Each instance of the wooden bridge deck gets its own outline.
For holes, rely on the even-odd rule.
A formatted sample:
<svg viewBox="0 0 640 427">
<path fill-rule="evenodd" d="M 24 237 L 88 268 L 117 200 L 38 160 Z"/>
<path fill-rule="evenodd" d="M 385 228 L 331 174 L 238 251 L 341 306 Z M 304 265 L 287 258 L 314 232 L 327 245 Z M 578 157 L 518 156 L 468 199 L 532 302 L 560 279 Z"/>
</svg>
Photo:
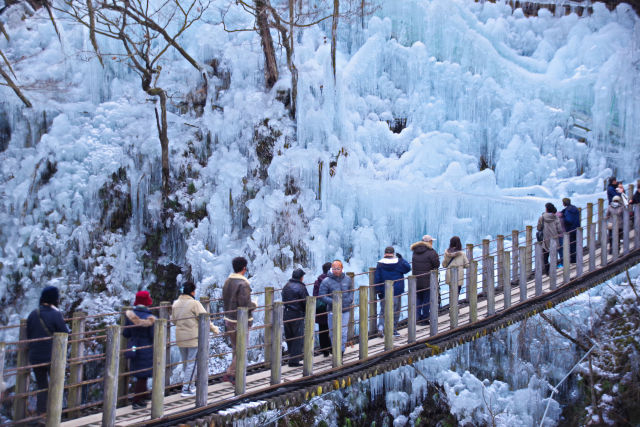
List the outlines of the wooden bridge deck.
<svg viewBox="0 0 640 427">
<path fill-rule="evenodd" d="M 416 340 L 427 342 L 436 338 L 442 338 L 455 332 L 450 329 L 450 317 L 448 311 L 440 310 L 438 318 L 438 334 L 431 337 L 429 326 L 416 326 Z M 121 426 L 134 425 L 150 421 L 150 408 L 134 410 L 129 406 L 116 409 L 116 425 Z M 166 396 L 164 404 L 164 416 L 195 409 L 195 397 L 182 397 L 179 393 Z M 229 382 L 209 384 L 207 404 L 221 403 L 235 399 L 234 389 Z M 270 370 L 266 369 L 262 371 L 247 374 L 246 385 L 246 393 L 250 394 L 270 387 Z M 103 414 L 99 413 L 61 423 L 65 426 L 100 426 Z M 289 367 L 285 364 L 282 368 L 282 381 L 280 386 L 302 378 L 302 367 Z M 316 354 L 314 358 L 314 376 L 318 376 L 332 369 L 331 358 Z M 358 344 L 346 348 L 343 361 L 343 367 L 356 366 L 359 361 Z M 384 339 L 378 336 L 369 338 L 368 354 L 370 358 L 384 352 Z M 469 324 L 469 304 L 463 304 L 459 306 L 458 328 Z M 408 345 L 408 332 L 406 327 L 399 330 L 400 335 L 393 338 L 394 349 Z M 495 296 L 495 310 L 497 315 L 504 311 L 504 293 L 498 286 Z M 511 286 L 511 308 L 521 303 L 519 286 Z M 478 319 L 487 318 L 487 300 L 483 298 L 478 300 Z M 527 281 L 527 301 L 535 297 L 535 279 Z M 542 294 L 550 293 L 550 278 L 544 275 Z M 589 254 L 586 250 L 582 261 L 584 274 L 589 271 Z M 603 269 L 599 247 L 596 251 L 596 270 Z M 562 268 L 557 268 L 558 288 L 562 290 Z M 571 264 L 571 280 L 577 279 L 576 264 Z M 634 248 L 630 253 L 640 252 L 640 248 Z M 633 247 L 633 229 L 630 238 Z"/>
</svg>

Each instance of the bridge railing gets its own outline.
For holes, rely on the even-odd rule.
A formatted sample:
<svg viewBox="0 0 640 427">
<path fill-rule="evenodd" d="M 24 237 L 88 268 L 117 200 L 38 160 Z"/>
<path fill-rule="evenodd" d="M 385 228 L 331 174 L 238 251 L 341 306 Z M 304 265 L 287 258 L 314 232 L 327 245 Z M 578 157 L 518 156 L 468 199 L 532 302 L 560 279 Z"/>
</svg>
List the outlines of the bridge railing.
<svg viewBox="0 0 640 427">
<path fill-rule="evenodd" d="M 315 347 L 316 296 L 307 296 L 305 315 L 295 319 L 283 320 L 283 303 L 277 300 L 280 289 L 265 288 L 264 304 L 252 310 L 265 320 L 250 326 L 248 309 L 242 307 L 236 311 L 238 322 L 235 334 L 228 332 L 213 335 L 214 340 L 229 340 L 234 335 L 237 360 L 234 387 L 216 399 L 229 399 L 266 385 L 263 377 L 246 374 L 262 369 L 270 370 L 268 383 L 272 385 L 282 382 L 282 363 L 292 361 L 292 355 L 281 352 L 285 342 L 288 349 L 294 340 L 303 340 L 302 367 L 286 369 L 285 375 L 313 375 L 424 339 L 497 315 L 532 298 L 555 290 L 640 248 L 640 205 L 625 208 L 621 217 L 605 218 L 604 202 L 601 198 L 594 213 L 594 205 L 588 203 L 583 225 L 574 232 L 564 234 L 561 246 L 555 238 L 549 242 L 549 275 L 545 278 L 542 242 L 534 242 L 532 227 L 525 228 L 523 240 L 520 231 L 513 231 L 511 243 L 502 235 L 494 240 L 496 250 L 491 250 L 492 241 L 482 241 L 482 256 L 473 258 L 471 245 L 467 245 L 469 264 L 466 269 L 451 269 L 451 284 L 463 284 L 459 287 L 441 282 L 447 268 L 429 272 L 431 287 L 417 290 L 417 276 L 408 276 L 404 293 L 394 296 L 393 282 L 374 283 L 375 268 L 360 274 L 348 273 L 352 279 L 353 304 L 342 308 L 342 293 L 332 294 L 334 312 L 345 311 L 347 326 L 343 328 L 343 316 L 334 316 L 331 364 L 314 357 Z M 12 385 L 12 390 L 3 390 L 2 407 L 12 407 L 5 419 L 9 424 L 23 424 L 45 418 L 48 425 L 58 425 L 62 417 L 75 418 L 93 410 L 102 411 L 104 425 L 115 425 L 115 408 L 144 393 L 151 395 L 151 406 L 144 416 L 159 417 L 164 415 L 164 394 L 178 392 L 187 381 L 170 382 L 172 373 L 183 361 L 172 361 L 171 355 L 181 343 L 171 339 L 170 304 L 164 302 L 150 309 L 158 319 L 154 326 L 152 367 L 134 371 L 128 365 L 125 355 L 127 344 L 121 332 L 134 326 L 125 326 L 125 307 L 121 311 L 90 316 L 78 311 L 70 318 L 71 334 L 59 334 L 39 340 L 52 340 L 54 349 L 51 364 L 31 365 L 28 361 L 27 346 L 35 340 L 26 340 L 26 321 L 2 328 L 20 328 L 19 341 L 0 343 L 0 379 Z M 192 361 L 197 364 L 195 406 L 207 404 L 207 385 L 212 382 L 220 382 L 222 373 L 209 375 L 209 358 L 228 359 L 232 351 L 210 353 L 209 321 L 222 327 L 224 311 L 199 316 L 198 354 Z M 47 412 L 43 416 L 29 412 L 29 400 L 44 390 L 30 390 L 30 372 L 33 368 L 49 366 L 51 379 Z M 127 390 L 129 379 L 148 370 L 152 371 L 153 388 L 149 392 L 131 393 Z M 282 339 L 283 326 L 298 321 L 304 323 L 303 334 Z M 429 307 L 429 318 L 419 322 L 418 312 L 427 303 Z M 221 300 L 203 298 L 202 303 L 209 310 Z M 378 298 L 374 288 L 384 285 L 384 298 Z M 573 235 L 577 262 L 571 267 Z M 558 251 L 563 253 L 563 267 L 556 266 Z M 406 330 L 406 334 L 394 337 L 394 329 Z M 345 360 L 341 351 L 341 342 L 347 342 Z M 358 355 L 350 348 L 356 345 Z M 400 300 L 394 307 L 394 297 Z M 427 292 L 430 298 L 421 298 Z"/>
</svg>

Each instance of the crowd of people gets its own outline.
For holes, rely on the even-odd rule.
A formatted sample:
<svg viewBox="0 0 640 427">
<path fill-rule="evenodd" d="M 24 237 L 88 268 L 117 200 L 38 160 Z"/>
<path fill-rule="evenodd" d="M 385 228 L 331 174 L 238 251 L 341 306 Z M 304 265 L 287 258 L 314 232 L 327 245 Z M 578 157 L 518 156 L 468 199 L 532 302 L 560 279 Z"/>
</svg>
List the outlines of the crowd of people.
<svg viewBox="0 0 640 427">
<path fill-rule="evenodd" d="M 391 246 L 385 248 L 383 256 L 377 263 L 374 276 L 375 292 L 379 305 L 377 314 L 379 335 L 384 334 L 385 304 L 385 281 L 393 280 L 393 334 L 398 335 L 398 323 L 401 310 L 401 296 L 405 291 L 404 276 L 411 271 L 416 276 L 416 320 L 419 325 L 427 325 L 430 317 L 430 272 L 440 267 L 440 259 L 433 247 L 434 237 L 425 234 L 421 240 L 411 245 L 412 263 L 408 262 Z M 312 292 L 316 299 L 316 320 L 319 336 L 319 352 L 327 357 L 331 354 L 335 316 L 341 316 L 342 333 L 341 352 L 345 350 L 350 308 L 353 304 L 352 279 L 344 273 L 341 259 L 322 265 L 322 274 L 317 277 Z M 127 338 L 126 357 L 129 361 L 129 370 L 134 378 L 132 405 L 134 409 L 145 408 L 148 400 L 147 380 L 152 374 L 154 325 L 156 318 L 150 311 L 152 300 L 148 290 L 136 292 L 134 307 L 125 312 L 125 327 L 122 334 Z M 175 325 L 176 341 L 182 364 L 182 397 L 195 396 L 195 364 L 198 348 L 198 315 L 208 312 L 196 298 L 196 285 L 189 280 L 183 285 L 182 293 L 172 306 L 171 320 Z M 232 360 L 221 380 L 235 384 L 237 311 L 238 307 L 248 307 L 248 325 L 253 323 L 252 311 L 258 306 L 251 298 L 251 287 L 247 275 L 248 262 L 243 256 L 232 259 L 233 273 L 228 276 L 222 290 L 225 332 L 232 350 Z M 563 259 L 563 250 L 558 250 L 558 262 L 576 263 L 576 231 L 580 225 L 580 213 L 569 198 L 563 198 L 563 210 L 558 211 L 552 203 L 547 203 L 537 223 L 537 238 L 543 249 L 544 274 L 549 274 L 551 243 L 554 239 L 561 249 L 563 236 L 567 231 L 570 241 L 570 260 Z M 292 367 L 300 366 L 303 350 L 304 321 L 308 291 L 304 282 L 305 272 L 299 268 L 294 270 L 291 277 L 282 290 L 284 329 L 288 350 L 288 365 Z M 58 309 L 60 295 L 57 287 L 49 286 L 42 291 L 38 308 L 31 312 L 27 320 L 27 338 L 31 340 L 50 337 L 57 332 L 69 333 L 62 314 Z M 37 340 L 29 343 L 29 360 L 32 365 L 38 389 L 36 411 L 40 414 L 46 413 L 49 366 L 52 348 L 52 340 Z M 613 218 L 617 216 L 618 224 L 622 224 L 623 206 L 640 203 L 640 189 L 636 190 L 631 199 L 626 196 L 622 183 L 611 177 L 607 189 L 609 205 L 606 212 L 609 247 L 610 252 L 613 238 L 620 239 L 621 235 L 613 236 Z M 449 286 L 457 286 L 459 294 L 464 280 L 464 269 L 468 267 L 469 262 L 458 236 L 452 236 L 443 257 L 442 266 L 446 268 L 445 281 Z M 333 294 L 341 292 L 342 310 L 334 314 Z M 217 334 L 221 330 L 210 321 L 209 330 Z M 453 283 L 452 269 L 458 269 L 457 283 Z"/>
</svg>

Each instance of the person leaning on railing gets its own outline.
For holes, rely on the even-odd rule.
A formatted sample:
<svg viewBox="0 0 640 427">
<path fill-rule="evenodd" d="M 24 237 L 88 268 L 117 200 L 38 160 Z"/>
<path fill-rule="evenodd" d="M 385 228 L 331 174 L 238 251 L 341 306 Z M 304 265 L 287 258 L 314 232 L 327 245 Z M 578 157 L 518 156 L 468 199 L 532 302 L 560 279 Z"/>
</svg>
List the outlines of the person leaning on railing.
<svg viewBox="0 0 640 427">
<path fill-rule="evenodd" d="M 57 307 L 59 304 L 59 291 L 57 287 L 51 286 L 47 286 L 42 290 L 38 308 L 32 311 L 27 318 L 27 340 L 52 337 L 54 333 L 58 332 L 69 333 L 62 314 Z M 36 410 L 39 415 L 44 414 L 46 410 L 48 395 L 48 379 L 50 367 L 52 348 L 52 339 L 47 339 L 29 343 L 29 361 L 31 365 L 48 364 L 44 366 L 33 367 L 38 390 L 45 390 L 37 394 L 37 399 Z"/>
<path fill-rule="evenodd" d="M 225 327 L 230 341 L 230 345 L 232 349 L 232 361 L 222 379 L 235 385 L 236 353 L 237 308 L 244 307 L 249 308 L 248 318 L 248 326 L 251 327 L 253 319 L 251 311 L 257 307 L 257 303 L 251 300 L 251 289 L 249 280 L 246 278 L 248 261 L 243 257 L 237 257 L 232 260 L 232 265 L 234 273 L 230 274 L 223 285 L 223 300 Z"/>
<path fill-rule="evenodd" d="M 130 360 L 130 371 L 136 379 L 134 390 L 135 395 L 132 399 L 132 409 L 141 409 L 147 407 L 147 379 L 152 376 L 153 354 L 154 325 L 156 318 L 151 313 L 148 307 L 152 306 L 152 300 L 148 291 L 140 291 L 136 293 L 133 310 L 127 310 L 125 313 L 126 320 L 123 335 L 127 339 L 127 350 L 124 355 Z"/>
<path fill-rule="evenodd" d="M 183 383 L 181 396 L 186 397 L 195 396 L 195 384 L 192 386 L 195 380 L 195 360 L 198 349 L 198 316 L 207 312 L 201 303 L 195 299 L 196 286 L 193 282 L 189 281 L 183 285 L 183 294 L 173 303 L 172 308 L 171 320 L 176 326 L 175 332 L 177 345 L 179 349 L 181 357 L 183 369 Z M 219 329 L 209 321 L 209 328 L 211 332 L 219 333 Z"/>
</svg>

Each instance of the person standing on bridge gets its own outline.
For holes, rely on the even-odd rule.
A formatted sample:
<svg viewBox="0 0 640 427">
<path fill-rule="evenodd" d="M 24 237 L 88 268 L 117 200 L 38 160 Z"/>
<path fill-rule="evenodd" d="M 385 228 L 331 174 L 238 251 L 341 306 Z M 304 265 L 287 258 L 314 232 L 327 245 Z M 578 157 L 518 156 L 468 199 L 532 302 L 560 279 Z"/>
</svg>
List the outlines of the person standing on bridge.
<svg viewBox="0 0 640 427">
<path fill-rule="evenodd" d="M 545 203 L 545 211 L 538 220 L 537 226 L 537 230 L 543 233 L 542 245 L 544 269 L 544 274 L 548 275 L 550 266 L 549 261 L 550 242 L 553 238 L 557 241 L 562 232 L 561 224 L 556 214 L 557 210 L 552 203 Z"/>
<path fill-rule="evenodd" d="M 424 235 L 421 241 L 412 244 L 410 248 L 413 252 L 412 261 L 412 272 L 416 277 L 416 293 L 416 311 L 417 323 L 423 325 L 428 323 L 430 315 L 430 271 L 437 269 L 440 265 L 439 256 L 432 246 L 435 239 L 429 235 Z"/>
<path fill-rule="evenodd" d="M 27 318 L 27 339 L 30 340 L 40 338 L 51 338 L 55 332 L 69 333 L 62 314 L 57 307 L 59 304 L 59 291 L 57 287 L 51 286 L 47 286 L 42 290 L 38 308 L 32 311 Z M 30 364 L 35 365 L 47 363 L 47 365 L 33 368 L 36 380 L 38 390 L 45 390 L 37 393 L 37 399 L 36 410 L 38 415 L 46 414 L 48 394 L 48 380 L 50 367 L 52 348 L 52 339 L 45 340 L 28 343 L 29 353 L 29 360 Z"/>
<path fill-rule="evenodd" d="M 609 204 L 611 204 L 613 199 L 616 195 L 618 195 L 617 189 L 618 185 L 618 182 L 615 176 L 613 176 L 609 178 L 609 182 L 607 188 L 607 196 Z"/>
<path fill-rule="evenodd" d="M 282 300 L 284 304 L 284 313 L 283 317 L 284 323 L 284 331 L 287 342 L 289 357 L 288 366 L 293 367 L 300 366 L 300 361 L 303 350 L 304 336 L 304 320 L 306 309 L 306 298 L 309 294 L 303 282 L 305 272 L 299 268 L 293 271 L 291 278 L 284 287 L 282 291 Z"/>
<path fill-rule="evenodd" d="M 619 243 L 622 236 L 623 212 L 624 208 L 623 206 L 621 197 L 619 196 L 614 196 L 611 203 L 608 207 L 605 216 L 607 223 L 609 248 L 608 253 L 612 255 L 613 247 L 613 238 L 617 238 Z M 614 215 L 617 219 L 618 225 L 618 231 L 617 236 L 614 236 L 613 224 L 614 220 Z M 620 248 L 620 244 L 618 244 L 618 248 Z"/>
<path fill-rule="evenodd" d="M 458 294 L 459 296 L 464 280 L 464 269 L 468 267 L 469 261 L 466 255 L 462 249 L 462 244 L 460 238 L 457 236 L 453 236 L 450 240 L 449 248 L 445 250 L 442 266 L 447 268 L 445 276 L 445 281 L 450 287 L 456 285 L 458 286 Z M 458 268 L 458 283 L 452 283 L 452 278 L 451 269 Z M 458 302 L 456 301 L 450 301 L 450 304 Z"/>
<path fill-rule="evenodd" d="M 237 309 L 241 307 L 249 308 L 249 313 L 248 326 L 251 327 L 253 319 L 252 316 L 252 311 L 257 307 L 257 303 L 251 300 L 251 289 L 249 280 L 246 278 L 248 261 L 243 257 L 235 257 L 232 261 L 232 265 L 234 273 L 230 274 L 223 285 L 223 302 L 224 316 L 226 331 L 229 337 L 232 350 L 232 361 L 222 379 L 235 385 L 235 373 L 237 356 L 236 350 Z"/>
<path fill-rule="evenodd" d="M 562 202 L 564 207 L 562 211 L 562 216 L 564 224 L 564 229 L 569 233 L 570 247 L 570 263 L 576 263 L 576 230 L 580 225 L 580 212 L 577 207 L 571 204 L 571 200 L 568 198 L 563 198 Z"/>
<path fill-rule="evenodd" d="M 316 323 L 318 324 L 319 332 L 319 342 L 320 350 L 325 357 L 331 356 L 331 341 L 329 333 L 327 304 L 320 298 L 316 298 Z M 318 297 L 320 294 L 320 285 L 325 278 L 326 278 L 331 267 L 331 262 L 327 262 L 322 266 L 323 272 L 315 281 L 312 295 Z"/>
<path fill-rule="evenodd" d="M 405 288 L 404 275 L 411 270 L 411 266 L 400 254 L 396 254 L 394 248 L 390 246 L 385 248 L 384 254 L 383 258 L 378 261 L 374 276 L 374 282 L 376 285 L 376 293 L 379 301 L 378 328 L 381 334 L 384 329 L 384 322 L 386 314 L 384 311 L 385 305 L 385 281 L 390 280 L 394 281 L 393 286 L 393 303 L 394 335 L 398 336 L 397 326 L 400 315 L 401 307 L 401 296 Z"/>
<path fill-rule="evenodd" d="M 195 379 L 195 360 L 198 348 L 198 335 L 199 329 L 198 315 L 207 313 L 201 302 L 195 299 L 196 290 L 196 286 L 193 282 L 189 281 L 183 285 L 183 294 L 173 303 L 172 308 L 171 320 L 176 326 L 175 334 L 182 361 L 183 373 L 182 397 L 189 397 L 195 395 L 195 385 L 191 386 Z M 210 332 L 219 333 L 219 329 L 210 321 L 209 326 Z"/>
<path fill-rule="evenodd" d="M 156 319 L 151 313 L 148 307 L 152 306 L 152 300 L 148 291 L 140 291 L 136 293 L 133 310 L 127 310 L 125 313 L 125 327 L 123 331 L 123 335 L 127 339 L 127 351 L 124 355 L 130 359 L 130 371 L 135 373 L 136 382 L 134 386 L 134 392 L 135 396 L 132 399 L 132 409 L 144 409 L 147 405 L 147 379 L 152 377 L 154 325 Z"/>
<path fill-rule="evenodd" d="M 321 300 L 327 305 L 328 312 L 328 324 L 331 341 L 335 346 L 335 339 L 333 335 L 333 322 L 334 316 L 341 316 L 342 324 L 342 330 L 341 351 L 344 353 L 346 343 L 349 318 L 349 309 L 353 302 L 353 292 L 351 292 L 352 283 L 350 278 L 343 272 L 343 263 L 339 260 L 335 260 L 332 264 L 331 269 L 326 278 L 321 282 L 319 291 Z M 342 313 L 334 313 L 332 304 L 333 292 L 342 292 Z"/>
</svg>

